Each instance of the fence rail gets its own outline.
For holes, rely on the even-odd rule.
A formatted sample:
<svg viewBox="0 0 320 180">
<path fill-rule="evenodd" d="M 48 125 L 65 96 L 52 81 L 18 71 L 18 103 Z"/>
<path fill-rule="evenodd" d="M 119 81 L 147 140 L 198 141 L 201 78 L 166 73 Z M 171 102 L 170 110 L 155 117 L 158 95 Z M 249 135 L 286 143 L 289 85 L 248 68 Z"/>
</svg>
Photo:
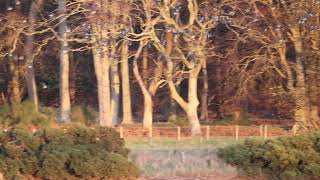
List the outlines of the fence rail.
<svg viewBox="0 0 320 180">
<path fill-rule="evenodd" d="M 207 139 L 218 137 L 234 137 L 237 141 L 239 138 L 252 137 L 262 137 L 265 139 L 273 137 L 277 137 L 293 135 L 296 134 L 292 131 L 287 129 L 282 126 L 263 125 L 255 126 L 250 126 L 228 125 L 218 125 L 214 126 L 201 126 L 201 137 Z M 192 137 L 191 131 L 190 127 L 154 127 L 150 128 L 136 127 L 128 127 L 122 126 L 116 128 L 122 138 L 126 139 L 133 138 L 173 138 L 179 140 L 183 138 L 188 138 Z"/>
</svg>

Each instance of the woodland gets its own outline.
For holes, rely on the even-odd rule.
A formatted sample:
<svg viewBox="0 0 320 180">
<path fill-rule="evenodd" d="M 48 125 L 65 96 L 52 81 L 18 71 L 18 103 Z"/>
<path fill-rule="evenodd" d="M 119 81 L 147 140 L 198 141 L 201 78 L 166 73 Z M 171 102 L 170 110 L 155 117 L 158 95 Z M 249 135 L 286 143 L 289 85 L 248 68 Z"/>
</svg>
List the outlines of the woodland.
<svg viewBox="0 0 320 180">
<path fill-rule="evenodd" d="M 200 134 L 200 123 L 211 123 L 231 116 L 237 120 L 244 112 L 255 118 L 262 118 L 283 120 L 290 119 L 293 123 L 292 128 L 299 131 L 319 128 L 320 90 L 320 0 L 315 0 L 84 0 L 0 0 L 0 88 L 1 122 L 5 127 L 25 121 L 32 108 L 37 117 L 32 117 L 29 123 L 37 123 L 35 119 L 42 121 L 47 114 L 52 114 L 52 124 L 67 124 L 78 118 L 76 110 L 95 112 L 88 120 L 87 124 L 108 127 L 123 125 L 141 124 L 148 129 L 156 122 L 176 121 L 181 118 L 190 126 L 193 135 Z"/>
</svg>

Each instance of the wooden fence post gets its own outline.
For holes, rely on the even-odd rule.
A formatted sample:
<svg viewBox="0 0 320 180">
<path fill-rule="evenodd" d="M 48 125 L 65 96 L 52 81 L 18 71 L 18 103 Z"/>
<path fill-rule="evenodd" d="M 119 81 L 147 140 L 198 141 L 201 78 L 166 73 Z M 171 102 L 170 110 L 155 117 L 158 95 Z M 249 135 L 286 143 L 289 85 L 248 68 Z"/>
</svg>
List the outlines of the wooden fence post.
<svg viewBox="0 0 320 180">
<path fill-rule="evenodd" d="M 181 139 L 181 127 L 179 125 L 177 128 L 177 140 L 180 141 Z"/>
<path fill-rule="evenodd" d="M 268 126 L 266 124 L 264 127 L 264 140 L 267 139 L 268 133 Z"/>
<path fill-rule="evenodd" d="M 206 140 L 209 140 L 210 138 L 210 126 L 208 124 L 206 127 Z"/>
<path fill-rule="evenodd" d="M 121 125 L 119 131 L 120 129 L 120 138 L 124 138 L 123 129 L 123 127 Z"/>
<path fill-rule="evenodd" d="M 235 127 L 235 137 L 237 141 L 239 138 L 239 126 L 237 124 Z"/>
</svg>

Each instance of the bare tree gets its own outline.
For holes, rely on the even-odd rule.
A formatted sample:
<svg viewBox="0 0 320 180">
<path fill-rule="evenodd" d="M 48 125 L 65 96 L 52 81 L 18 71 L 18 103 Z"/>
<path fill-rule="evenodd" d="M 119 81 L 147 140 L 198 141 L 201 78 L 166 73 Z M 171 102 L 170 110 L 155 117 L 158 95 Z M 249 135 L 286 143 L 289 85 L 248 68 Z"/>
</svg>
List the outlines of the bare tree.
<svg viewBox="0 0 320 180">
<path fill-rule="evenodd" d="M 118 119 L 119 115 L 120 81 L 118 67 L 121 58 L 122 61 L 123 79 L 124 84 L 123 89 L 123 93 L 126 97 L 122 100 L 128 100 L 124 104 L 123 108 L 127 108 L 122 112 L 129 113 L 124 115 L 124 123 L 131 123 L 132 121 L 130 96 L 129 89 L 130 91 L 128 69 L 126 69 L 128 65 L 128 51 L 126 46 L 129 46 L 125 41 L 126 34 L 130 31 L 130 27 L 127 21 L 130 9 L 130 4 L 121 4 L 121 2 L 105 1 L 107 2 L 101 2 L 95 3 L 90 7 L 94 9 L 90 16 L 90 20 L 92 28 L 93 45 L 93 52 L 96 75 L 98 82 L 99 109 L 100 119 L 100 125 L 105 126 L 112 126 L 119 123 Z"/>
<path fill-rule="evenodd" d="M 284 86 L 294 100 L 295 106 L 294 112 L 295 128 L 300 129 L 318 128 L 319 117 L 316 115 L 311 116 L 311 114 L 318 114 L 317 109 L 308 96 L 308 87 L 307 83 L 308 69 L 307 65 L 309 60 L 307 54 L 315 54 L 319 45 L 316 38 L 319 34 L 319 5 L 314 1 L 289 1 L 260 1 L 236 2 L 232 4 L 228 7 L 230 11 L 243 21 L 236 26 L 230 27 L 233 31 L 237 31 L 241 40 L 237 45 L 243 45 L 252 42 L 256 42 L 256 47 L 250 50 L 251 54 L 249 53 L 242 57 L 240 66 L 243 71 L 244 85 L 249 83 L 257 77 L 263 74 L 277 74 L 279 79 L 280 85 Z M 306 42 L 311 42 L 310 48 Z M 238 46 L 238 50 L 243 47 Z M 307 49 L 313 49 L 310 51 Z"/>
<path fill-rule="evenodd" d="M 148 1 L 144 1 L 145 7 L 153 7 L 154 14 L 147 8 L 144 9 L 146 16 L 149 14 L 156 15 L 158 18 L 148 19 L 144 25 L 145 29 L 144 33 L 149 35 L 151 42 L 162 55 L 163 59 L 166 64 L 165 77 L 166 75 L 166 82 L 170 90 L 171 96 L 181 107 L 186 113 L 192 130 L 192 134 L 196 135 L 201 133 L 200 129 L 200 125 L 198 117 L 198 111 L 199 101 L 197 95 L 198 85 L 198 76 L 208 56 L 206 49 L 208 44 L 208 30 L 214 27 L 216 22 L 210 16 L 207 12 L 202 14 L 199 11 L 199 5 L 197 1 L 189 0 L 185 3 L 181 3 L 174 1 L 163 0 L 165 1 L 158 3 L 152 3 Z M 184 100 L 177 90 L 177 85 L 180 81 L 175 82 L 178 74 L 185 74 L 184 76 L 188 81 L 188 101 Z M 183 12 L 187 17 L 179 15 Z M 155 27 L 164 27 L 160 29 Z M 175 68 L 180 66 L 182 68 Z"/>
</svg>

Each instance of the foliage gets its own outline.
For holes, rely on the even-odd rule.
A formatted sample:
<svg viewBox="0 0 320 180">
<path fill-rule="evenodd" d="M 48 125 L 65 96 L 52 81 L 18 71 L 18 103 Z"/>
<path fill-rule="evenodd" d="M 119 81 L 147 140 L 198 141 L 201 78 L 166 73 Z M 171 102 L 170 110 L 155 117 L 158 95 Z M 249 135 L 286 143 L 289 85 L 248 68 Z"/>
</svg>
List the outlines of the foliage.
<svg viewBox="0 0 320 180">
<path fill-rule="evenodd" d="M 249 113 L 243 110 L 240 112 L 240 116 L 238 120 L 236 120 L 234 115 L 228 115 L 224 117 L 225 118 L 212 122 L 216 125 L 249 125 L 251 124 L 250 120 Z"/>
<path fill-rule="evenodd" d="M 89 106 L 81 106 L 79 105 L 72 108 L 71 118 L 73 122 L 77 122 L 82 124 L 91 125 L 95 124 L 97 121 L 98 116 L 98 112 L 91 107 Z"/>
<path fill-rule="evenodd" d="M 173 115 L 171 114 L 168 119 L 169 124 L 175 126 L 179 126 L 184 127 L 182 126 L 187 126 L 189 125 L 189 121 L 188 121 L 187 117 L 186 117 L 183 115 L 177 114 L 179 115 Z"/>
<path fill-rule="evenodd" d="M 237 166 L 240 171 L 248 175 L 264 175 L 272 179 L 301 179 L 315 177 L 320 177 L 320 132 L 316 132 L 311 134 L 288 137 L 284 137 L 265 141 L 252 139 L 247 140 L 242 144 L 228 146 L 219 150 L 219 156 L 224 159 L 227 163 Z"/>
<path fill-rule="evenodd" d="M 36 110 L 33 103 L 29 101 L 25 101 L 18 105 L 17 114 L 17 116 L 15 117 L 10 116 L 10 106 L 7 104 L 2 105 L 0 108 L 0 121 L 3 127 L 7 127 L 11 125 L 27 126 L 31 125 L 35 126 L 44 127 L 49 126 L 51 122 L 55 119 L 55 113 L 51 110 L 48 108 L 44 109 L 40 111 L 36 111 Z"/>
<path fill-rule="evenodd" d="M 42 129 L 33 134 L 22 128 L 14 128 L 6 132 L 0 132 L 0 169 L 8 179 L 14 179 L 18 177 L 17 175 L 26 176 L 33 176 L 45 179 L 75 179 L 104 178 L 122 179 L 128 177 L 137 177 L 139 173 L 138 169 L 130 162 L 127 159 L 128 150 L 124 148 L 124 141 L 120 138 L 118 133 L 111 129 L 107 128 L 88 128 L 77 125 L 72 125 L 61 129 Z"/>
<path fill-rule="evenodd" d="M 10 106 L 7 104 L 3 104 L 5 105 L 0 106 L 0 122 L 2 126 L 3 127 L 4 127 L 8 126 L 9 120 L 10 110 Z"/>
</svg>

